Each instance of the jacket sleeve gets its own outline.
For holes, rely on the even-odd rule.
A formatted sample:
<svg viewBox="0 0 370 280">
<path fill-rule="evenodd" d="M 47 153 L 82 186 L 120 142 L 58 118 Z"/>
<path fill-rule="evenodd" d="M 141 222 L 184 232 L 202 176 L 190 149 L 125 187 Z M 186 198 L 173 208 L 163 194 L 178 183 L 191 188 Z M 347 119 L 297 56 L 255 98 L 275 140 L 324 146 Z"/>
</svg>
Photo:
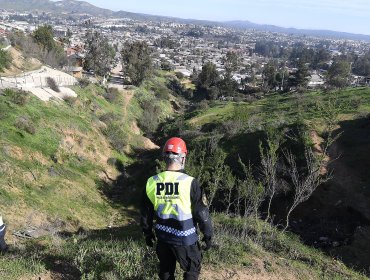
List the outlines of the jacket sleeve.
<svg viewBox="0 0 370 280">
<path fill-rule="evenodd" d="M 153 228 L 154 208 L 153 204 L 151 202 L 148 197 L 146 193 L 146 189 L 144 187 L 144 190 L 142 194 L 141 209 L 140 208 L 141 215 L 140 222 L 144 235 L 151 235 L 153 231 L 152 228 Z"/>
<path fill-rule="evenodd" d="M 191 186 L 191 192 L 192 212 L 193 218 L 196 224 L 198 224 L 200 230 L 203 234 L 206 239 L 209 239 L 213 237 L 213 230 L 212 223 L 208 208 L 206 204 L 206 199 L 205 195 L 202 190 L 198 181 L 194 179 Z"/>
</svg>

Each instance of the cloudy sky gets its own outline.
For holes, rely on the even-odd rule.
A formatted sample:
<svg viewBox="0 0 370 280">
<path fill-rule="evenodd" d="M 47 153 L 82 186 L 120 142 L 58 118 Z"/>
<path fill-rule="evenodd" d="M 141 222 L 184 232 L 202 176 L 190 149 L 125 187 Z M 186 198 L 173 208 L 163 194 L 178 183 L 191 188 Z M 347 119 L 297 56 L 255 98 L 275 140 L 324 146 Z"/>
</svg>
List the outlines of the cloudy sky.
<svg viewBox="0 0 370 280">
<path fill-rule="evenodd" d="M 177 17 L 223 21 L 230 20 L 248 20 L 256 23 L 265 24 L 271 24 L 286 27 L 291 27 L 313 29 L 325 29 L 370 35 L 370 0 L 257 0 L 188 0 L 184 1 L 176 0 L 88 0 L 87 1 L 100 7 L 108 8 L 114 10 L 119 10 Z"/>
</svg>

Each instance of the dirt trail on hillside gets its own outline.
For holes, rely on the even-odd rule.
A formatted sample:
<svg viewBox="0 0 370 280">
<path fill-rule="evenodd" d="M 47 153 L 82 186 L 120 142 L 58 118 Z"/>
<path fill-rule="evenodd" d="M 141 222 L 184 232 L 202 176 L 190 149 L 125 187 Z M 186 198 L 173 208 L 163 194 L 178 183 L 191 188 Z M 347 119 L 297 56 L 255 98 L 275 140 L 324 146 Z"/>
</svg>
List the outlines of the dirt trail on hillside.
<svg viewBox="0 0 370 280">
<path fill-rule="evenodd" d="M 134 96 L 134 92 L 132 91 L 124 91 L 124 117 L 127 117 L 128 109 L 128 107 L 131 101 Z M 149 138 L 142 136 L 141 136 L 143 144 L 143 148 L 148 150 L 159 149 L 159 146 L 152 142 Z M 133 120 L 130 127 L 133 134 L 138 136 L 140 137 L 141 132 L 140 128 L 139 128 L 136 120 Z"/>
</svg>

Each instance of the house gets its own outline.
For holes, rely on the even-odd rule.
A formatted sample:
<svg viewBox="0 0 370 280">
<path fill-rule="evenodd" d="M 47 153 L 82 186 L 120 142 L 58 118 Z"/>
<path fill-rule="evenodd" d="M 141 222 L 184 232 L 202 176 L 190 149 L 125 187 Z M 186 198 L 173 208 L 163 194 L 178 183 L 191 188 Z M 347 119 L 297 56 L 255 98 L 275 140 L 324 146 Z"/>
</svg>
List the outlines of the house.
<svg viewBox="0 0 370 280">
<path fill-rule="evenodd" d="M 319 75 L 315 73 L 314 72 L 311 76 L 310 81 L 308 83 L 308 87 L 312 88 L 319 87 L 323 85 L 324 85 L 325 82 L 323 78 Z"/>
<path fill-rule="evenodd" d="M 178 67 L 174 70 L 176 74 L 177 73 L 180 73 L 184 75 L 186 77 L 190 77 L 192 73 L 190 73 L 192 72 L 183 67 Z"/>
<path fill-rule="evenodd" d="M 82 67 L 70 66 L 66 66 L 63 70 L 74 77 L 80 79 L 84 76 L 82 76 L 83 70 L 83 68 Z"/>
</svg>

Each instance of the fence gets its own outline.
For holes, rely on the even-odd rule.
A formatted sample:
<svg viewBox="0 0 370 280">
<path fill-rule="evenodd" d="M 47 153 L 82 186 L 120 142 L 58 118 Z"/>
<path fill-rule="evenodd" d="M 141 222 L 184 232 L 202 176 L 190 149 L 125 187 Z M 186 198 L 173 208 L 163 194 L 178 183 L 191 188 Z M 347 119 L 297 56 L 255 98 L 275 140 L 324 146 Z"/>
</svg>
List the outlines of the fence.
<svg viewBox="0 0 370 280">
<path fill-rule="evenodd" d="M 56 83 L 59 87 L 72 86 L 76 84 L 77 80 L 73 77 L 68 77 L 60 75 L 55 76 L 55 75 L 46 76 L 42 76 L 29 74 L 26 74 L 22 76 L 18 76 L 3 78 L 5 77 L 0 77 L 0 88 L 39 88 L 48 87 L 47 80 L 50 77 L 54 79 Z"/>
</svg>

